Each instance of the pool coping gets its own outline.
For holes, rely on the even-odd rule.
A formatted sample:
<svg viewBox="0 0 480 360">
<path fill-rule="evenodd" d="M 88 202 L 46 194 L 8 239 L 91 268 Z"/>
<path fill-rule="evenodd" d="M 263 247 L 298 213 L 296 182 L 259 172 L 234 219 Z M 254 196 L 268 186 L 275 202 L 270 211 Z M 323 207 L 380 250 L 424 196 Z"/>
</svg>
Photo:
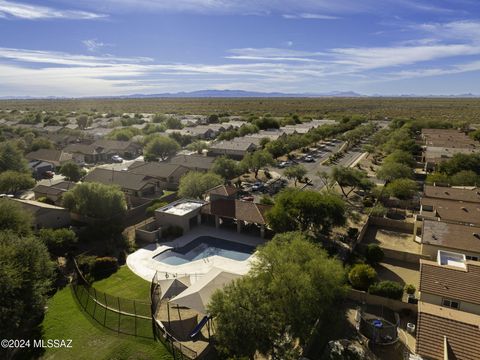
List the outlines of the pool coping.
<svg viewBox="0 0 480 360">
<path fill-rule="evenodd" d="M 197 278 L 204 275 L 214 267 L 242 275 L 248 272 L 255 257 L 255 252 L 247 259 L 243 261 L 235 260 L 216 255 L 179 265 L 171 265 L 152 259 L 157 255 L 169 249 L 184 246 L 195 239 L 202 236 L 215 237 L 229 241 L 256 247 L 257 246 L 265 243 L 264 239 L 257 237 L 232 231 L 203 226 L 199 226 L 194 228 L 186 234 L 170 242 L 159 244 L 150 244 L 134 252 L 127 257 L 127 265 L 135 274 L 148 281 L 151 281 L 156 272 L 164 273 L 165 278 L 172 276 L 190 276 L 191 282 L 195 282 Z"/>
</svg>

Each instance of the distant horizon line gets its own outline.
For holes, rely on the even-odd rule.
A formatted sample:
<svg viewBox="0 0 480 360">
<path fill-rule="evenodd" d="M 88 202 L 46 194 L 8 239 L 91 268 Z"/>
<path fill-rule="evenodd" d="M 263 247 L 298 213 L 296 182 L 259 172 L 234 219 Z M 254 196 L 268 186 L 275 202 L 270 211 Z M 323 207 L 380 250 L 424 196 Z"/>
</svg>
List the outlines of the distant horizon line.
<svg viewBox="0 0 480 360">
<path fill-rule="evenodd" d="M 480 98 L 479 94 L 466 93 L 458 94 L 429 94 L 425 95 L 415 94 L 376 94 L 368 95 L 359 93 L 352 91 L 333 91 L 322 93 L 293 93 L 252 91 L 233 89 L 216 90 L 212 89 L 206 89 L 204 90 L 185 91 L 145 94 L 107 95 L 81 96 L 62 96 L 52 95 L 40 96 L 22 95 L 0 96 L 0 100 L 71 100 L 94 99 L 135 99 L 158 98 L 229 98 L 233 99 L 238 98 Z"/>
</svg>

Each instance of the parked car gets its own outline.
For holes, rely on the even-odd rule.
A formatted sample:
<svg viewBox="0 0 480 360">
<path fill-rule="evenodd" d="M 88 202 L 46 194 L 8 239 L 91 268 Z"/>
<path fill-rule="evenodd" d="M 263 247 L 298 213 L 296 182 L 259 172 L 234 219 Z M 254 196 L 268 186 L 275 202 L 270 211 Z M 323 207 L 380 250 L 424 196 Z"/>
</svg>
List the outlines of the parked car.
<svg viewBox="0 0 480 360">
<path fill-rule="evenodd" d="M 45 171 L 43 174 L 43 178 L 46 179 L 52 179 L 54 177 L 55 173 L 52 171 Z"/>
<path fill-rule="evenodd" d="M 307 162 L 315 162 L 315 160 L 313 156 L 309 155 L 307 155 L 306 157 L 305 155 L 304 161 Z"/>
<path fill-rule="evenodd" d="M 259 190 L 263 189 L 264 185 L 262 182 L 257 182 L 255 183 L 254 183 L 252 187 L 252 191 L 261 191 Z"/>
<path fill-rule="evenodd" d="M 254 200 L 254 196 L 248 195 L 247 196 L 243 196 L 241 199 L 241 200 L 246 201 L 248 201 L 253 202 Z"/>
<path fill-rule="evenodd" d="M 123 162 L 123 158 L 118 155 L 113 155 L 112 157 L 112 161 L 115 163 L 121 163 Z"/>
<path fill-rule="evenodd" d="M 287 161 L 283 161 L 279 163 L 278 166 L 280 168 L 285 168 L 290 165 L 291 165 L 291 162 Z"/>
</svg>

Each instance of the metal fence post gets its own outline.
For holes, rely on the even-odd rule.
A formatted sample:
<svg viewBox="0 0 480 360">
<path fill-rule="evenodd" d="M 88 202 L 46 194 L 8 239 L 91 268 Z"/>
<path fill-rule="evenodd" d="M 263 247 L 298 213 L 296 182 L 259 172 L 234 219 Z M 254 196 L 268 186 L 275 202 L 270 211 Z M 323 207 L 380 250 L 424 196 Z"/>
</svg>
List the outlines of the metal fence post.
<svg viewBox="0 0 480 360">
<path fill-rule="evenodd" d="M 136 304 L 135 300 L 133 300 L 134 312 L 134 320 L 135 336 L 137 336 L 137 317 L 136 308 Z"/>
<path fill-rule="evenodd" d="M 118 325 L 117 332 L 120 332 L 120 328 L 121 316 L 120 303 L 120 299 L 121 298 L 117 297 L 118 309 Z"/>
</svg>

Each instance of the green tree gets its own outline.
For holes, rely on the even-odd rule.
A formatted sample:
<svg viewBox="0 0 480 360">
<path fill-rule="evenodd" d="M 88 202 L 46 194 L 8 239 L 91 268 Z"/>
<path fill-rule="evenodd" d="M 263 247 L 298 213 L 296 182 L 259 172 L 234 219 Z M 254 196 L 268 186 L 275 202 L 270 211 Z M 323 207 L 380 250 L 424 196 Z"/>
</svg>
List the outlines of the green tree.
<svg viewBox="0 0 480 360">
<path fill-rule="evenodd" d="M 187 148 L 190 150 L 195 151 L 199 154 L 202 154 L 203 150 L 208 149 L 209 147 L 209 145 L 204 141 L 197 140 L 188 145 Z"/>
<path fill-rule="evenodd" d="M 471 170 L 463 170 L 451 176 L 450 181 L 451 179 L 451 185 L 456 186 L 475 186 L 480 185 L 480 175 Z"/>
<path fill-rule="evenodd" d="M 284 174 L 288 179 L 293 179 L 295 187 L 297 186 L 297 181 L 301 181 L 305 176 L 307 174 L 307 170 L 304 165 L 299 164 L 298 165 L 294 165 L 285 169 Z"/>
<path fill-rule="evenodd" d="M 32 215 L 28 212 L 23 209 L 20 204 L 19 204 L 13 200 L 5 199 L 0 199 L 0 231 L 10 230 L 12 232 L 21 236 L 30 234 L 33 222 Z"/>
<path fill-rule="evenodd" d="M 381 247 L 377 244 L 376 244 L 370 243 L 372 244 L 368 244 L 367 249 L 366 247 L 365 257 L 368 263 L 372 265 L 376 265 L 382 261 L 384 257 L 384 253 Z"/>
<path fill-rule="evenodd" d="M 388 162 L 383 164 L 380 168 L 377 173 L 377 177 L 384 180 L 388 182 L 397 179 L 406 178 L 410 178 L 413 176 L 413 172 L 411 168 L 405 164 Z"/>
<path fill-rule="evenodd" d="M 86 175 L 86 171 L 81 168 L 78 164 L 71 162 L 67 162 L 60 167 L 59 171 L 61 175 L 65 176 L 66 179 L 73 182 L 77 182 Z"/>
<path fill-rule="evenodd" d="M 293 353 L 297 343 L 302 347 L 308 342 L 317 320 L 322 322 L 327 318 L 332 305 L 343 296 L 345 291 L 344 282 L 345 276 L 343 267 L 339 261 L 329 257 L 325 251 L 309 241 L 301 233 L 286 233 L 277 235 L 257 252 L 257 260 L 248 275 L 217 292 L 213 295 L 208 309 L 215 318 L 217 329 L 216 336 L 220 351 L 227 356 L 243 356 L 252 359 L 257 351 L 264 355 L 273 359 L 299 359 Z"/>
<path fill-rule="evenodd" d="M 28 172 L 28 167 L 27 162 L 22 153 L 17 146 L 10 142 L 4 142 L 0 144 L 0 172 L 10 170 L 20 172 Z"/>
<path fill-rule="evenodd" d="M 244 172 L 244 170 L 239 162 L 229 158 L 225 156 L 220 157 L 216 158 L 213 164 L 212 171 L 217 174 L 226 179 L 231 179 L 240 175 Z"/>
<path fill-rule="evenodd" d="M 480 129 L 474 131 L 469 134 L 472 138 L 473 139 L 477 141 L 480 141 Z"/>
<path fill-rule="evenodd" d="M 44 311 L 48 293 L 50 289 L 53 272 L 53 266 L 45 245 L 33 237 L 20 237 L 16 234 L 10 232 L 0 231 L 0 238 L 0 293 L 0 324 L 0 338 L 5 339 L 29 339 L 36 326 L 41 322 Z"/>
<path fill-rule="evenodd" d="M 369 180 L 367 174 L 363 171 L 357 169 L 346 167 L 334 167 L 330 177 L 333 181 L 337 182 L 344 196 L 348 198 L 349 194 L 357 189 L 368 190 L 372 188 L 374 184 Z M 344 190 L 349 187 L 348 191 Z"/>
<path fill-rule="evenodd" d="M 27 173 L 22 173 L 15 171 L 9 171 L 11 170 L 0 173 L 0 191 L 4 193 L 11 194 L 15 194 L 20 191 L 32 188 L 35 186 L 35 182 L 31 175 Z"/>
<path fill-rule="evenodd" d="M 186 198 L 200 198 L 204 195 L 206 191 L 214 187 L 224 183 L 224 179 L 220 176 L 216 174 L 208 172 L 206 173 L 191 171 L 181 177 L 180 181 L 178 193 L 179 197 Z"/>
<path fill-rule="evenodd" d="M 403 150 L 396 150 L 391 153 L 384 159 L 384 163 L 398 163 L 406 165 L 412 168 L 415 166 L 416 162 L 412 154 Z"/>
<path fill-rule="evenodd" d="M 53 144 L 51 141 L 46 138 L 44 138 L 40 137 L 35 139 L 31 142 L 29 147 L 29 151 L 36 151 L 40 149 L 51 149 L 53 148 Z"/>
<path fill-rule="evenodd" d="M 258 173 L 261 168 L 270 165 L 274 165 L 274 160 L 271 154 L 264 150 L 258 150 L 251 153 L 247 154 L 242 161 L 242 163 L 246 168 L 251 169 L 254 173 L 256 178 L 258 177 Z"/>
<path fill-rule="evenodd" d="M 329 232 L 332 226 L 342 225 L 346 222 L 345 213 L 345 203 L 341 198 L 331 193 L 321 193 L 311 190 L 285 189 L 275 197 L 275 204 L 266 215 L 269 224 L 275 232 L 296 231 L 294 230 L 307 231 L 311 231 L 315 233 L 321 232 L 325 233 Z"/>
<path fill-rule="evenodd" d="M 63 195 L 63 205 L 71 211 L 81 215 L 101 220 L 110 220 L 124 215 L 126 211 L 127 207 L 124 193 L 116 186 L 90 182 L 86 183 L 78 184 Z"/>
<path fill-rule="evenodd" d="M 361 290 L 365 290 L 366 291 L 369 287 L 371 285 L 376 281 L 377 275 L 375 269 L 370 266 L 366 264 L 357 264 L 352 267 L 349 273 L 348 277 L 350 282 L 354 288 Z"/>
<path fill-rule="evenodd" d="M 64 255 L 66 251 L 70 250 L 77 242 L 77 238 L 76 234 L 72 230 L 63 228 L 59 229 L 54 229 L 46 228 L 39 230 L 37 235 L 40 240 L 45 244 L 50 252 L 54 254 L 59 256 Z"/>
<path fill-rule="evenodd" d="M 174 155 L 180 148 L 180 145 L 176 141 L 169 137 L 157 135 L 159 136 L 156 136 L 146 144 L 144 151 L 145 159 L 148 161 L 154 161 L 160 158 L 164 160 L 170 156 Z"/>
<path fill-rule="evenodd" d="M 435 173 L 428 174 L 426 178 L 426 183 L 429 185 L 440 184 L 444 184 L 446 185 L 450 183 L 450 179 L 448 175 L 441 173 L 437 172 L 433 172 Z"/>
<path fill-rule="evenodd" d="M 386 187 L 387 192 L 390 196 L 395 197 L 401 200 L 405 200 L 412 199 L 418 191 L 418 185 L 416 181 L 409 179 L 396 179 L 389 183 Z"/>
<path fill-rule="evenodd" d="M 449 159 L 440 163 L 439 166 L 439 171 L 446 174 L 450 176 L 463 171 L 473 171 L 480 175 L 480 154 L 476 153 L 472 154 L 465 154 L 459 153 L 454 155 Z"/>
<path fill-rule="evenodd" d="M 280 140 L 269 141 L 265 146 L 265 150 L 269 152 L 272 156 L 276 158 L 285 154 L 287 150 L 286 151 L 286 147 L 285 142 L 284 142 Z"/>
</svg>

